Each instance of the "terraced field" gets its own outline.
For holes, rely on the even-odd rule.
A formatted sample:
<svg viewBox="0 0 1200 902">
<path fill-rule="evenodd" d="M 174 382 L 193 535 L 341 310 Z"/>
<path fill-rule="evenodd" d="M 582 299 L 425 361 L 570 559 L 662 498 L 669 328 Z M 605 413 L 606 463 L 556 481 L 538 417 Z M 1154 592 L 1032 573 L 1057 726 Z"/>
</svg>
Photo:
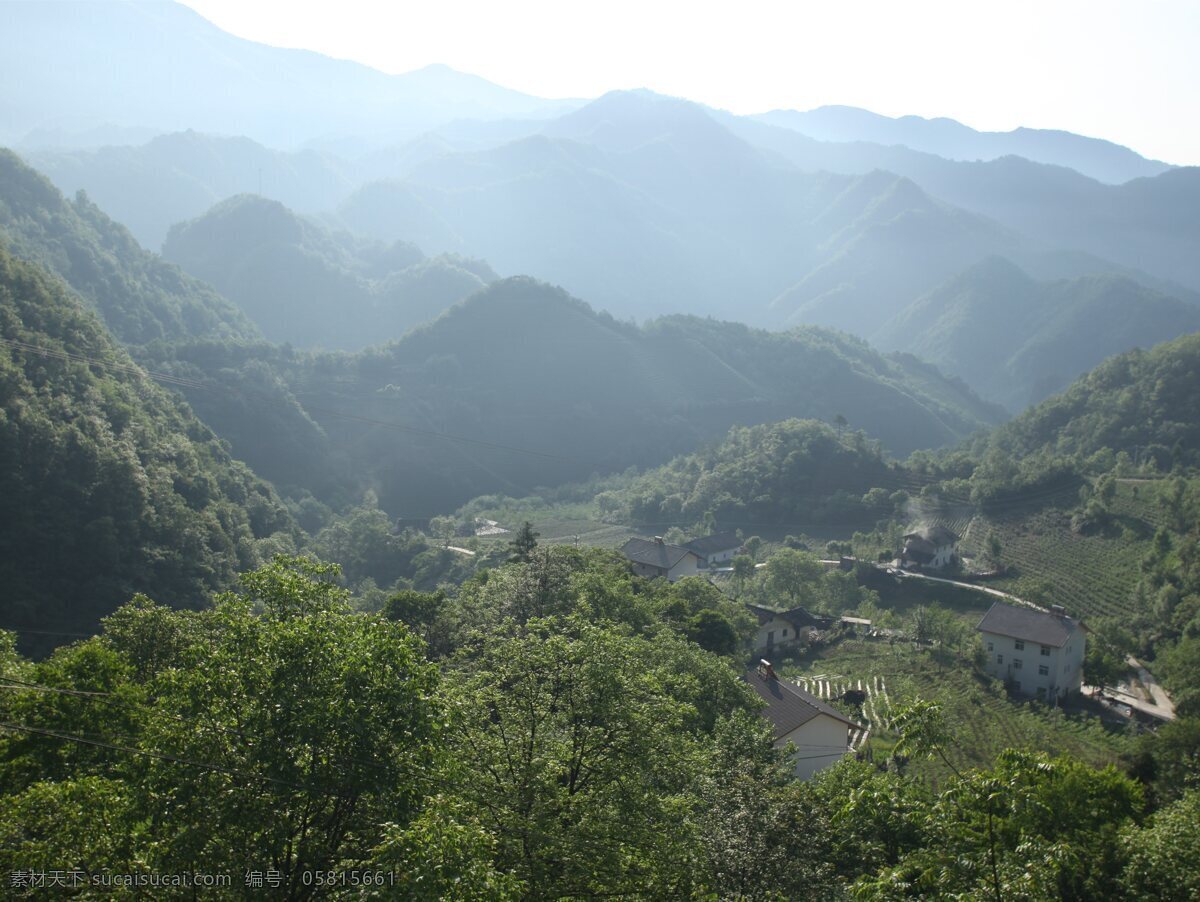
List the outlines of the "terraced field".
<svg viewBox="0 0 1200 902">
<path fill-rule="evenodd" d="M 1114 527 L 1104 534 L 1081 535 L 1071 531 L 1071 511 L 1075 499 L 1038 510 L 1013 511 L 997 517 L 977 517 L 961 547 L 966 554 L 981 554 L 989 532 L 996 532 L 1002 544 L 1002 559 L 1013 575 L 988 584 L 1042 604 L 1063 604 L 1072 615 L 1084 617 L 1115 616 L 1128 612 L 1140 574 L 1139 565 L 1148 550 L 1158 519 L 1151 490 L 1143 489 L 1134 497 L 1134 485 L 1121 483 L 1111 507 L 1115 515 Z"/>
<path fill-rule="evenodd" d="M 896 737 L 889 732 L 891 712 L 898 706 L 920 698 L 940 703 L 955 740 L 947 755 L 957 768 L 988 766 L 1003 749 L 1014 748 L 1070 754 L 1095 765 L 1115 764 L 1120 754 L 1132 748 L 1133 737 L 1120 728 L 1107 728 L 1086 707 L 1070 712 L 1008 698 L 1001 685 L 976 674 L 973 667 L 957 657 L 915 649 L 909 643 L 853 639 L 811 653 L 798 661 L 780 666 L 780 674 L 823 698 L 835 698 L 846 688 L 863 688 L 869 695 L 861 713 L 853 715 L 872 733 L 865 747 L 877 756 L 888 753 Z M 944 765 L 934 760 L 911 765 L 936 779 L 946 774 Z"/>
</svg>

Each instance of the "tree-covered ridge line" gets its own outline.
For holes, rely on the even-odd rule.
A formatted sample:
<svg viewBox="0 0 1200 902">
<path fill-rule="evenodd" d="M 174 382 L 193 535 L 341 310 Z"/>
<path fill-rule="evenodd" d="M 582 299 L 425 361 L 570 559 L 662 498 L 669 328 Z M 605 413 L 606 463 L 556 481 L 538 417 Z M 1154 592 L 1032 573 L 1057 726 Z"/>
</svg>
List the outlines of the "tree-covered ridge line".
<svg viewBox="0 0 1200 902">
<path fill-rule="evenodd" d="M 1034 279 L 1010 259 L 991 258 L 974 265 L 903 309 L 868 337 L 884 349 L 904 349 L 963 379 L 983 396 L 1001 403 L 1015 414 L 1068 386 L 1073 380 L 1110 357 L 1135 347 L 1148 347 L 1200 329 L 1200 308 L 1180 296 L 1142 284 L 1123 274 L 1099 273 L 1068 279 Z"/>
<path fill-rule="evenodd" d="M 139 246 L 130 233 L 103 213 L 82 194 L 70 202 L 45 178 L 7 149 L 0 149 L 0 231 L 11 254 L 35 263 L 60 276 L 94 307 L 117 339 L 129 346 L 207 336 L 229 341 L 256 337 L 257 330 L 240 310 L 208 286 Z"/>
<path fill-rule="evenodd" d="M 882 356 L 853 338 L 810 328 L 778 335 L 692 317 L 666 318 L 641 327 L 619 322 L 552 287 L 527 279 L 505 279 L 492 285 L 393 343 L 354 354 L 320 354 L 275 347 L 204 341 L 146 348 L 145 360 L 153 369 L 211 385 L 214 392 L 184 391 L 199 412 L 254 469 L 280 486 L 303 486 L 331 504 L 338 484 L 373 488 L 383 509 L 398 517 L 427 517 L 447 512 L 478 494 L 499 491 L 513 495 L 626 467 L 654 465 L 725 433 L 731 426 L 799 415 L 833 420 L 838 414 L 898 451 L 958 440 L 1001 415 L 963 386 L 910 358 Z M 274 433 L 312 439 L 276 443 Z M 278 423 L 278 430 L 260 431 L 259 422 Z M 519 341 L 497 341 L 501 334 L 521 336 Z"/>
<path fill-rule="evenodd" d="M 238 572 L 277 552 L 293 549 L 301 534 L 272 488 L 231 457 L 225 445 L 182 404 L 139 371 L 98 321 L 60 281 L 0 250 L 0 343 L 3 509 L 1 569 L 9 589 L 5 615 L 9 627 L 73 631 L 94 628 L 99 619 L 139 590 L 161 593 L 185 605 L 201 605 L 212 591 L 231 586 Z"/>
<path fill-rule="evenodd" d="M 486 263 L 451 254 L 428 258 L 414 245 L 400 241 L 384 243 L 329 229 L 318 221 L 302 218 L 277 202 L 251 195 L 238 195 L 222 201 L 200 217 L 173 225 L 163 246 L 163 257 L 217 288 L 244 311 L 270 340 L 300 347 L 355 350 L 396 339 L 415 326 L 435 318 L 447 308 L 498 278 Z"/>
</svg>

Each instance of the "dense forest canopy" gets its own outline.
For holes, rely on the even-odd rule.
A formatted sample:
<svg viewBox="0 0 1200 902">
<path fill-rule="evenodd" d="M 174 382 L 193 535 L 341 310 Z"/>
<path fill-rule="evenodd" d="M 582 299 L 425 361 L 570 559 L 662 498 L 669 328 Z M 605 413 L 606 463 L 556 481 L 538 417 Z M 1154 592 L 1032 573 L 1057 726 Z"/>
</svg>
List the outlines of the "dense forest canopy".
<svg viewBox="0 0 1200 902">
<path fill-rule="evenodd" d="M 138 369 L 90 311 L 56 278 L 18 260 L 0 246 L 0 387 L 0 443 L 3 517 L 0 562 L 6 587 L 5 621 L 10 628 L 77 631 L 90 626 L 135 592 L 159 593 L 180 605 L 199 606 L 213 590 L 231 586 L 237 572 L 294 546 L 296 527 L 272 488 L 231 457 L 225 445 L 181 403 Z"/>
<path fill-rule="evenodd" d="M 0 3 L 0 143 L 0 217 L 0 861 L 11 897 L 144 898 L 891 900 L 1194 900 L 1200 890 L 1200 643 L 1200 167 L 1172 166 L 1103 140 L 1050 130 L 978 131 L 947 119 L 891 118 L 845 107 L 739 116 L 643 89 L 549 102 L 437 65 L 402 75 L 234 37 L 177 3 Z M 1034 635 L 997 649 L 978 627 L 995 604 L 1081 639 L 1080 667 Z M 1046 704 L 1023 679 L 1050 675 L 1052 654 L 1079 677 Z"/>
<path fill-rule="evenodd" d="M 315 222 L 302 219 L 278 203 L 254 196 L 240 195 L 222 202 L 200 218 L 173 226 L 162 249 L 164 257 L 217 288 L 247 313 L 270 340 L 305 347 L 357 350 L 387 338 L 401 336 L 412 327 L 435 318 L 446 309 L 497 278 L 486 263 L 448 255 L 430 259 L 411 243 L 366 241 L 345 232 L 334 233 Z"/>
<path fill-rule="evenodd" d="M 69 203 L 46 178 L 28 167 L 11 151 L 0 148 L 0 231 L 12 254 L 39 264 L 63 278 L 98 311 L 115 338 L 130 345 L 142 345 L 153 341 L 208 337 L 232 340 L 254 337 L 257 331 L 243 312 L 211 288 L 143 249 L 124 227 L 111 220 L 82 194 Z"/>
</svg>

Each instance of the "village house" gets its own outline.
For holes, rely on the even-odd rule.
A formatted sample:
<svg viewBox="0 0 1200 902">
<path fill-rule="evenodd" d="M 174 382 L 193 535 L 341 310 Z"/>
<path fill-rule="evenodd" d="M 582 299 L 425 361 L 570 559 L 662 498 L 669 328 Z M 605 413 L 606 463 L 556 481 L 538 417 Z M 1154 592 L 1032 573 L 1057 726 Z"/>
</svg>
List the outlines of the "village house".
<svg viewBox="0 0 1200 902">
<path fill-rule="evenodd" d="M 735 555 L 742 549 L 742 542 L 735 533 L 725 532 L 698 538 L 687 542 L 682 546 L 695 552 L 704 562 L 703 567 L 715 567 L 730 563 Z"/>
<path fill-rule="evenodd" d="M 921 529 L 904 535 L 904 545 L 900 557 L 900 565 L 904 567 L 917 566 L 930 569 L 942 569 L 950 566 L 958 559 L 957 548 L 959 536 L 947 527 L 940 525 Z"/>
<path fill-rule="evenodd" d="M 634 574 L 649 578 L 665 577 L 669 582 L 674 582 L 684 577 L 698 574 L 701 564 L 701 557 L 686 547 L 665 542 L 661 536 L 651 540 L 631 538 L 622 547 L 621 551 L 631 563 Z"/>
<path fill-rule="evenodd" d="M 776 748 L 793 743 L 794 773 L 798 778 L 808 780 L 818 771 L 837 762 L 850 750 L 852 737 L 863 728 L 826 703 L 793 684 L 778 678 L 769 662 L 763 660 L 757 668 L 751 668 L 741 676 L 767 705 L 759 714 L 772 725 Z"/>
<path fill-rule="evenodd" d="M 1082 622 L 1068 617 L 1061 606 L 1053 606 L 1049 612 L 996 602 L 977 625 L 988 657 L 984 670 L 990 675 L 1005 682 L 1013 692 L 1053 703 L 1081 690 L 1086 627 Z"/>
<path fill-rule="evenodd" d="M 827 629 L 833 624 L 831 620 L 813 615 L 800 606 L 788 611 L 779 611 L 759 605 L 747 603 L 745 607 L 757 622 L 757 630 L 752 646 L 755 651 L 769 651 L 775 647 L 792 644 L 812 631 Z"/>
</svg>

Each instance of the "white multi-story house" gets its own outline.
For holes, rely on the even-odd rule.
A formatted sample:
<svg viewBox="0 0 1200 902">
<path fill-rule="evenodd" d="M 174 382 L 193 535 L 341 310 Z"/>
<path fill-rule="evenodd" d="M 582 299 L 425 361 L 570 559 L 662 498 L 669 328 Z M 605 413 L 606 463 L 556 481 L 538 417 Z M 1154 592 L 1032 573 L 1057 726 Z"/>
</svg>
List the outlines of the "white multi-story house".
<svg viewBox="0 0 1200 902">
<path fill-rule="evenodd" d="M 799 779 L 808 780 L 819 770 L 835 763 L 850 751 L 852 738 L 864 728 L 824 702 L 790 682 L 779 679 L 769 662 L 763 661 L 759 666 L 744 673 L 742 677 L 766 704 L 759 714 L 771 724 L 777 748 L 793 744 L 794 773 Z"/>
<path fill-rule="evenodd" d="M 987 657 L 984 670 L 990 675 L 1004 681 L 1014 692 L 1053 703 L 1066 696 L 1080 692 L 1086 628 L 1082 622 L 1068 617 L 1062 607 L 1054 606 L 1047 612 L 996 601 L 978 625 Z"/>
</svg>

